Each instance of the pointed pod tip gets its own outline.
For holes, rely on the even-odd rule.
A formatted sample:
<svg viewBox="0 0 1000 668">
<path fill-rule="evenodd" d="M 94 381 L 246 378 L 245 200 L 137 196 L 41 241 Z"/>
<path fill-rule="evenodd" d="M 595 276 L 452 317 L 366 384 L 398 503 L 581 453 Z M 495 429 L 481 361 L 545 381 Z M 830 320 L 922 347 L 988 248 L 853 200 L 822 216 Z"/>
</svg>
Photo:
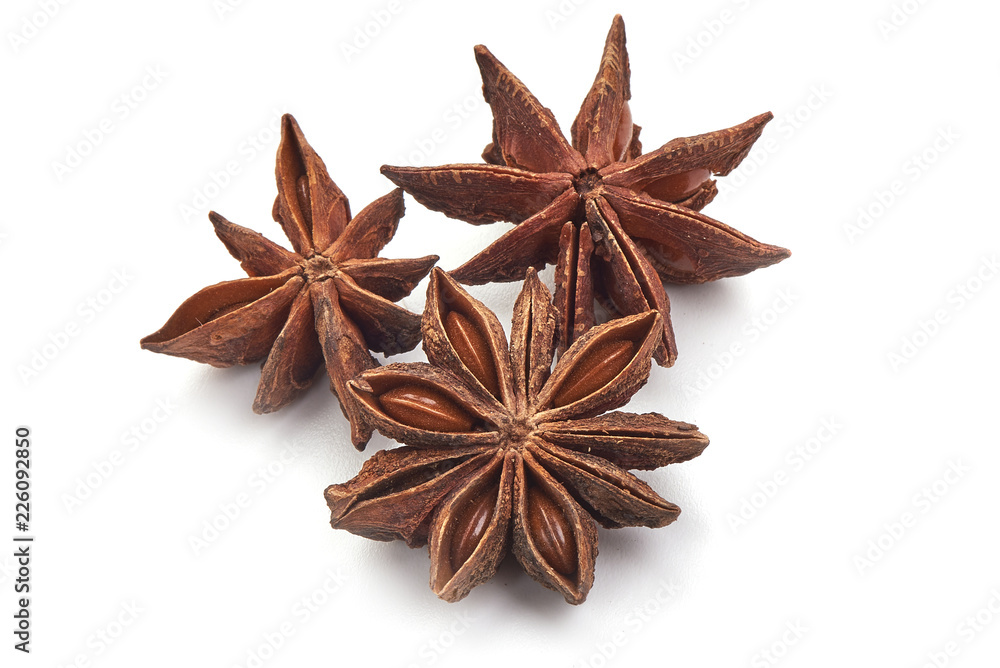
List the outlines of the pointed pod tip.
<svg viewBox="0 0 1000 668">
<path fill-rule="evenodd" d="M 425 316 L 430 313 L 434 312 L 432 305 L 437 303 L 441 290 L 440 284 L 446 274 L 440 266 L 435 266 L 430 270 L 424 309 Z"/>
<path fill-rule="evenodd" d="M 272 401 L 270 395 L 274 394 L 266 389 L 263 380 L 262 380 L 252 406 L 253 412 L 258 415 L 265 415 L 274 413 L 290 403 L 292 397 L 277 397 L 276 401 Z"/>
<path fill-rule="evenodd" d="M 387 178 L 398 187 L 402 188 L 404 184 L 405 180 L 404 174 L 408 171 L 409 168 L 389 165 L 382 165 L 380 168 L 380 173 Z"/>
<path fill-rule="evenodd" d="M 267 399 L 267 394 L 261 386 L 258 390 L 257 395 L 254 400 L 252 407 L 253 412 L 258 415 L 265 415 L 275 412 L 284 406 L 286 403 L 272 403 Z"/>
<path fill-rule="evenodd" d="M 169 335 L 164 334 L 164 327 L 144 337 L 139 341 L 141 349 L 156 353 L 170 354 L 168 351 L 168 344 L 171 339 Z"/>
<path fill-rule="evenodd" d="M 551 294 L 539 276 L 537 270 L 530 266 L 526 271 L 522 292 L 531 292 L 535 293 L 536 297 L 548 302 L 551 302 Z"/>
<path fill-rule="evenodd" d="M 339 485 L 332 484 L 325 488 L 323 492 L 324 499 L 328 505 L 329 505 L 338 500 L 338 495 Z"/>
<path fill-rule="evenodd" d="M 213 226 L 218 230 L 221 227 L 226 227 L 232 224 L 228 219 L 214 211 L 210 211 L 208 214 L 208 217 Z"/>
<path fill-rule="evenodd" d="M 440 259 L 440 257 L 432 254 L 413 260 L 421 265 L 423 269 L 420 275 L 421 280 L 426 277 L 429 277 L 430 273 Z"/>
<path fill-rule="evenodd" d="M 653 309 L 639 315 L 639 319 L 643 326 L 649 328 L 650 335 L 659 334 L 665 347 L 667 342 L 662 340 L 664 327 L 664 322 L 662 317 L 658 310 Z M 670 359 L 669 349 L 666 356 L 669 363 L 672 364 L 673 360 Z"/>
<path fill-rule="evenodd" d="M 539 286 L 544 287 L 538 277 L 537 272 L 533 267 L 528 267 L 525 272 L 525 276 L 517 300 L 519 303 L 522 299 L 531 298 L 539 293 Z"/>
<path fill-rule="evenodd" d="M 428 288 L 428 296 L 435 295 L 437 299 L 441 299 L 450 300 L 454 298 L 454 294 L 445 294 L 445 292 L 455 293 L 471 298 L 467 291 L 463 289 L 459 281 L 451 272 L 446 271 L 439 266 L 435 266 L 432 270 L 431 277 Z"/>
<path fill-rule="evenodd" d="M 754 269 L 770 266 L 789 258 L 793 254 L 790 250 L 782 247 L 768 244 L 760 244 L 761 250 L 763 254 L 761 261 Z"/>
<path fill-rule="evenodd" d="M 664 346 L 664 354 L 658 357 L 654 353 L 654 358 L 659 366 L 663 368 L 669 368 L 673 367 L 677 359 L 677 352 Z"/>
<path fill-rule="evenodd" d="M 641 323 L 642 325 L 651 329 L 655 329 L 655 325 L 660 324 L 662 327 L 662 318 L 658 310 L 653 309 L 623 316 L 617 319 L 611 320 L 606 324 L 620 323 L 623 327 L 628 323 Z"/>
<path fill-rule="evenodd" d="M 349 390 L 354 393 L 371 393 L 374 391 L 370 383 L 359 376 L 359 377 L 347 380 L 346 385 Z"/>
<path fill-rule="evenodd" d="M 381 198 L 390 203 L 396 211 L 396 217 L 401 218 L 405 213 L 404 191 L 401 187 L 396 187 Z"/>
<path fill-rule="evenodd" d="M 485 46 L 481 44 L 474 47 L 474 52 L 476 60 L 481 70 L 485 75 L 485 68 L 489 68 L 492 70 L 501 69 L 505 69 L 495 55 Z"/>
</svg>

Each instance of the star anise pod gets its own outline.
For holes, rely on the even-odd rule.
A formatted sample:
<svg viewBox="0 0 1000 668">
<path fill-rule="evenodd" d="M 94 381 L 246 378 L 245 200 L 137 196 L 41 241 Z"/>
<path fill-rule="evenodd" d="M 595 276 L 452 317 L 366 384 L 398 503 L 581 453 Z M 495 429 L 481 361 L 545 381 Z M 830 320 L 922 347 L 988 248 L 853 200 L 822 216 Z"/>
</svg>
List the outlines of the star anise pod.
<svg viewBox="0 0 1000 668">
<path fill-rule="evenodd" d="M 347 400 L 346 382 L 362 371 L 379 365 L 368 350 L 393 354 L 413 349 L 420 340 L 420 316 L 393 303 L 408 295 L 438 259 L 436 255 L 415 259 L 386 259 L 377 255 L 392 238 L 404 212 L 402 191 L 398 189 L 376 200 L 352 219 L 347 198 L 330 177 L 323 162 L 308 143 L 292 115 L 282 117 L 282 133 L 276 161 L 277 196 L 272 213 L 292 244 L 294 253 L 212 211 L 209 216 L 219 238 L 250 277 L 209 286 L 187 299 L 158 331 L 140 340 L 142 348 L 222 367 L 264 361 L 253 410 L 264 414 L 284 407 L 311 384 L 324 362 L 334 391 L 352 425 L 352 441 L 361 450 L 372 434 L 358 422 L 354 406 Z"/>
<path fill-rule="evenodd" d="M 429 543 L 432 591 L 447 601 L 456 601 L 493 576 L 509 547 L 529 575 L 573 604 L 582 603 L 593 583 L 598 540 L 595 520 L 608 529 L 629 526 L 661 527 L 673 521 L 681 511 L 626 469 L 652 469 L 698 456 L 709 442 L 693 425 L 672 421 L 656 413 L 606 412 L 623 406 L 647 380 L 653 350 L 662 337 L 662 319 L 655 310 L 629 316 L 589 329 L 553 365 L 556 317 L 548 291 L 531 268 L 515 305 L 510 347 L 497 317 L 438 268 L 432 274 L 423 320 L 424 348 L 430 363 L 393 364 L 365 372 L 347 384 L 359 407 L 362 421 L 407 446 L 377 452 L 350 482 L 329 486 L 324 494 L 332 513 L 331 526 L 376 540 L 404 540 L 413 548 Z"/>
<path fill-rule="evenodd" d="M 747 273 L 789 257 L 788 250 L 759 242 L 699 212 L 718 193 L 712 175 L 727 175 L 743 160 L 773 114 L 766 113 L 731 128 L 692 137 L 674 139 L 655 151 L 643 154 L 630 110 L 630 74 L 623 19 L 616 15 L 607 38 L 598 74 L 572 126 L 572 146 L 564 137 L 552 113 L 482 45 L 474 50 L 482 74 L 484 96 L 494 112 L 493 140 L 482 155 L 487 164 L 456 164 L 424 168 L 382 166 L 382 173 L 429 208 L 473 224 L 508 221 L 519 224 L 451 274 L 467 284 L 519 280 L 526 268 L 556 263 L 556 302 L 559 314 L 559 343 L 562 350 L 595 323 L 594 297 L 613 315 L 640 313 L 654 308 L 662 314 L 663 338 L 653 357 L 669 367 L 677 355 L 663 282 L 699 283 Z"/>
</svg>

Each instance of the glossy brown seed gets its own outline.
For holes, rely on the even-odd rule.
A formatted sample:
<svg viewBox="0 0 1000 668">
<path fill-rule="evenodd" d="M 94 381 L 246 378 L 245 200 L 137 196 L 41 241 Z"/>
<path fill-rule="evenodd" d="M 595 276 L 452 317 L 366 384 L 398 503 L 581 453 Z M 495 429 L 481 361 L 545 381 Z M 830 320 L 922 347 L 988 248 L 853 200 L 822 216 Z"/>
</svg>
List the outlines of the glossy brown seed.
<svg viewBox="0 0 1000 668">
<path fill-rule="evenodd" d="M 574 367 L 555 394 L 553 404 L 556 408 L 570 404 L 589 395 L 603 387 L 617 376 L 628 364 L 636 354 L 637 346 L 633 341 L 611 339 L 596 344 Z"/>
<path fill-rule="evenodd" d="M 492 356 L 492 351 L 485 338 L 475 326 L 471 320 L 456 311 L 451 311 L 445 316 L 444 327 L 447 335 L 461 360 L 492 395 L 499 399 L 500 393 L 496 369 Z"/>
<path fill-rule="evenodd" d="M 616 160 L 623 161 L 625 158 L 633 136 L 633 122 L 629 104 L 626 102 L 623 107 L 618 127 L 616 133 L 613 151 Z"/>
<path fill-rule="evenodd" d="M 454 519 L 452 540 L 449 558 L 452 570 L 456 571 L 467 561 L 481 541 L 494 514 L 500 485 L 496 484 L 484 490 L 468 503 L 464 507 Z"/>
<path fill-rule="evenodd" d="M 652 197 L 667 202 L 678 202 L 694 194 L 711 175 L 711 170 L 702 168 L 698 168 L 659 178 L 646 185 L 642 190 Z"/>
<path fill-rule="evenodd" d="M 527 494 L 527 518 L 529 534 L 536 548 L 546 562 L 559 573 L 565 576 L 571 576 L 577 571 L 577 552 L 571 528 L 559 506 L 538 487 L 530 487 Z"/>
<path fill-rule="evenodd" d="M 694 274 L 697 269 L 695 258 L 681 249 L 661 242 L 641 238 L 641 243 L 648 253 L 648 257 L 656 268 L 661 271 L 667 271 L 675 275 L 683 275 Z"/>
<path fill-rule="evenodd" d="M 383 411 L 395 420 L 405 425 L 429 431 L 448 432 L 470 432 L 476 420 L 451 399 L 435 389 L 425 386 L 410 384 L 393 388 L 379 395 L 377 399 Z"/>
</svg>

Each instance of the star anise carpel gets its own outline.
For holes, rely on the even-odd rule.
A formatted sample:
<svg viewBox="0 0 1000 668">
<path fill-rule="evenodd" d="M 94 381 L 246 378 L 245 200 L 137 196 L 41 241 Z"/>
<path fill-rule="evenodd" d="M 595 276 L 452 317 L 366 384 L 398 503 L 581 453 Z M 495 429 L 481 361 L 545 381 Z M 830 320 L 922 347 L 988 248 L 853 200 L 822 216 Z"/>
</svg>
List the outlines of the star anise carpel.
<svg viewBox="0 0 1000 668">
<path fill-rule="evenodd" d="M 555 264 L 559 347 L 563 350 L 595 324 L 594 300 L 598 301 L 614 316 L 657 310 L 661 315 L 662 336 L 653 354 L 658 363 L 669 367 L 677 354 L 663 282 L 699 283 L 747 273 L 789 257 L 788 250 L 759 242 L 699 212 L 718 193 L 713 175 L 726 176 L 743 160 L 773 115 L 765 113 L 733 127 L 692 137 L 677 138 L 644 155 L 630 111 L 630 72 L 623 19 L 616 15 L 607 38 L 597 76 L 571 128 L 572 144 L 565 139 L 554 117 L 521 82 L 482 45 L 474 50 L 482 76 L 484 97 L 493 110 L 493 141 L 482 154 L 486 164 L 458 164 L 420 168 L 383 166 L 382 173 L 429 208 L 476 225 L 508 220 L 518 225 L 451 273 L 460 282 L 471 284 L 520 280 L 526 268 Z"/>
<path fill-rule="evenodd" d="M 362 371 L 379 366 L 369 350 L 390 355 L 412 349 L 420 341 L 420 317 L 395 303 L 410 293 L 438 259 L 436 255 L 413 259 L 387 259 L 377 255 L 393 237 L 404 211 L 402 190 L 397 189 L 371 203 L 352 219 L 348 200 L 330 177 L 323 162 L 306 140 L 293 116 L 284 115 L 276 165 L 277 196 L 272 213 L 293 246 L 292 252 L 214 212 L 209 214 L 215 233 L 250 277 L 208 286 L 185 301 L 158 331 L 140 340 L 142 348 L 222 367 L 264 361 L 253 410 L 262 414 L 282 409 L 311 384 L 324 363 L 333 389 L 352 425 L 352 441 L 361 450 L 372 434 L 358 422 L 355 408 L 347 399 L 346 382 Z"/>
<path fill-rule="evenodd" d="M 598 539 L 596 523 L 611 528 L 630 526 L 661 527 L 675 520 L 680 511 L 627 469 L 652 469 L 698 456 L 709 442 L 693 425 L 673 421 L 653 412 L 641 415 L 618 411 L 647 380 L 654 349 L 662 343 L 662 317 L 653 309 L 593 327 L 581 335 L 552 366 L 557 316 L 547 289 L 530 268 L 515 306 L 509 344 L 497 317 L 440 269 L 433 270 L 422 321 L 423 345 L 429 363 L 392 364 L 363 372 L 347 384 L 363 424 L 407 445 L 373 454 L 356 478 L 325 490 L 333 527 L 378 540 L 403 540 L 413 548 L 429 543 L 432 591 L 447 601 L 456 601 L 493 576 L 509 549 L 530 576 L 575 604 L 583 602 L 593 583 Z"/>
</svg>

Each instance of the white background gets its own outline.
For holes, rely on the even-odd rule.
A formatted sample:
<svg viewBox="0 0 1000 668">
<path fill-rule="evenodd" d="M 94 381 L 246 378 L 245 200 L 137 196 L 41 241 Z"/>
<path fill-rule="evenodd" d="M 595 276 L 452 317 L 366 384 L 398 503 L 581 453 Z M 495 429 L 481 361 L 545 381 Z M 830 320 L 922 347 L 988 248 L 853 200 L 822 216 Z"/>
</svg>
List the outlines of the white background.
<svg viewBox="0 0 1000 668">
<path fill-rule="evenodd" d="M 995 665 L 1000 651 L 1000 562 L 997 412 L 998 219 L 988 194 L 997 186 L 997 4 L 984 2 L 656 2 L 506 2 L 495 8 L 460 1 L 281 2 L 44 2 L 17 0 L 3 4 L 0 260 L 4 290 L 4 428 L 8 445 L 18 424 L 33 429 L 32 655 L 13 651 L 13 547 L 1 550 L 3 666 L 102 666 L 515 665 L 846 666 Z M 681 357 L 673 369 L 656 368 L 629 408 L 694 422 L 713 440 L 702 458 L 641 476 L 684 512 L 666 529 L 601 531 L 596 584 L 584 606 L 571 607 L 510 564 L 458 605 L 441 602 L 429 591 L 427 553 L 330 530 L 322 489 L 355 475 L 368 453 L 390 445 L 381 435 L 359 454 L 324 380 L 281 413 L 263 417 L 251 413 L 258 368 L 220 370 L 139 350 L 138 339 L 158 328 L 182 300 L 205 285 L 242 276 L 206 221 L 208 208 L 286 243 L 270 215 L 278 114 L 292 111 L 356 211 L 392 187 L 377 171 L 382 163 L 476 162 L 491 128 L 471 47 L 484 42 L 550 107 L 566 131 L 593 79 L 613 13 L 625 15 L 632 66 L 633 113 L 648 151 L 672 138 L 727 127 L 769 109 L 776 114 L 755 151 L 705 212 L 761 240 L 793 249 L 789 260 L 749 276 L 704 286 L 668 287 Z M 475 227 L 426 211 L 408 198 L 408 211 L 386 257 L 441 256 L 440 266 L 453 269 L 508 226 Z M 2 463 L 3 542 L 14 532 L 11 448 Z M 474 290 L 507 323 L 517 285 Z M 58 167 L 75 150 L 88 153 L 67 172 Z M 419 312 L 426 282 L 403 304 Z M 242 499 L 239 516 L 227 522 L 222 511 Z M 231 160 L 240 173 L 218 178 Z"/>
</svg>

